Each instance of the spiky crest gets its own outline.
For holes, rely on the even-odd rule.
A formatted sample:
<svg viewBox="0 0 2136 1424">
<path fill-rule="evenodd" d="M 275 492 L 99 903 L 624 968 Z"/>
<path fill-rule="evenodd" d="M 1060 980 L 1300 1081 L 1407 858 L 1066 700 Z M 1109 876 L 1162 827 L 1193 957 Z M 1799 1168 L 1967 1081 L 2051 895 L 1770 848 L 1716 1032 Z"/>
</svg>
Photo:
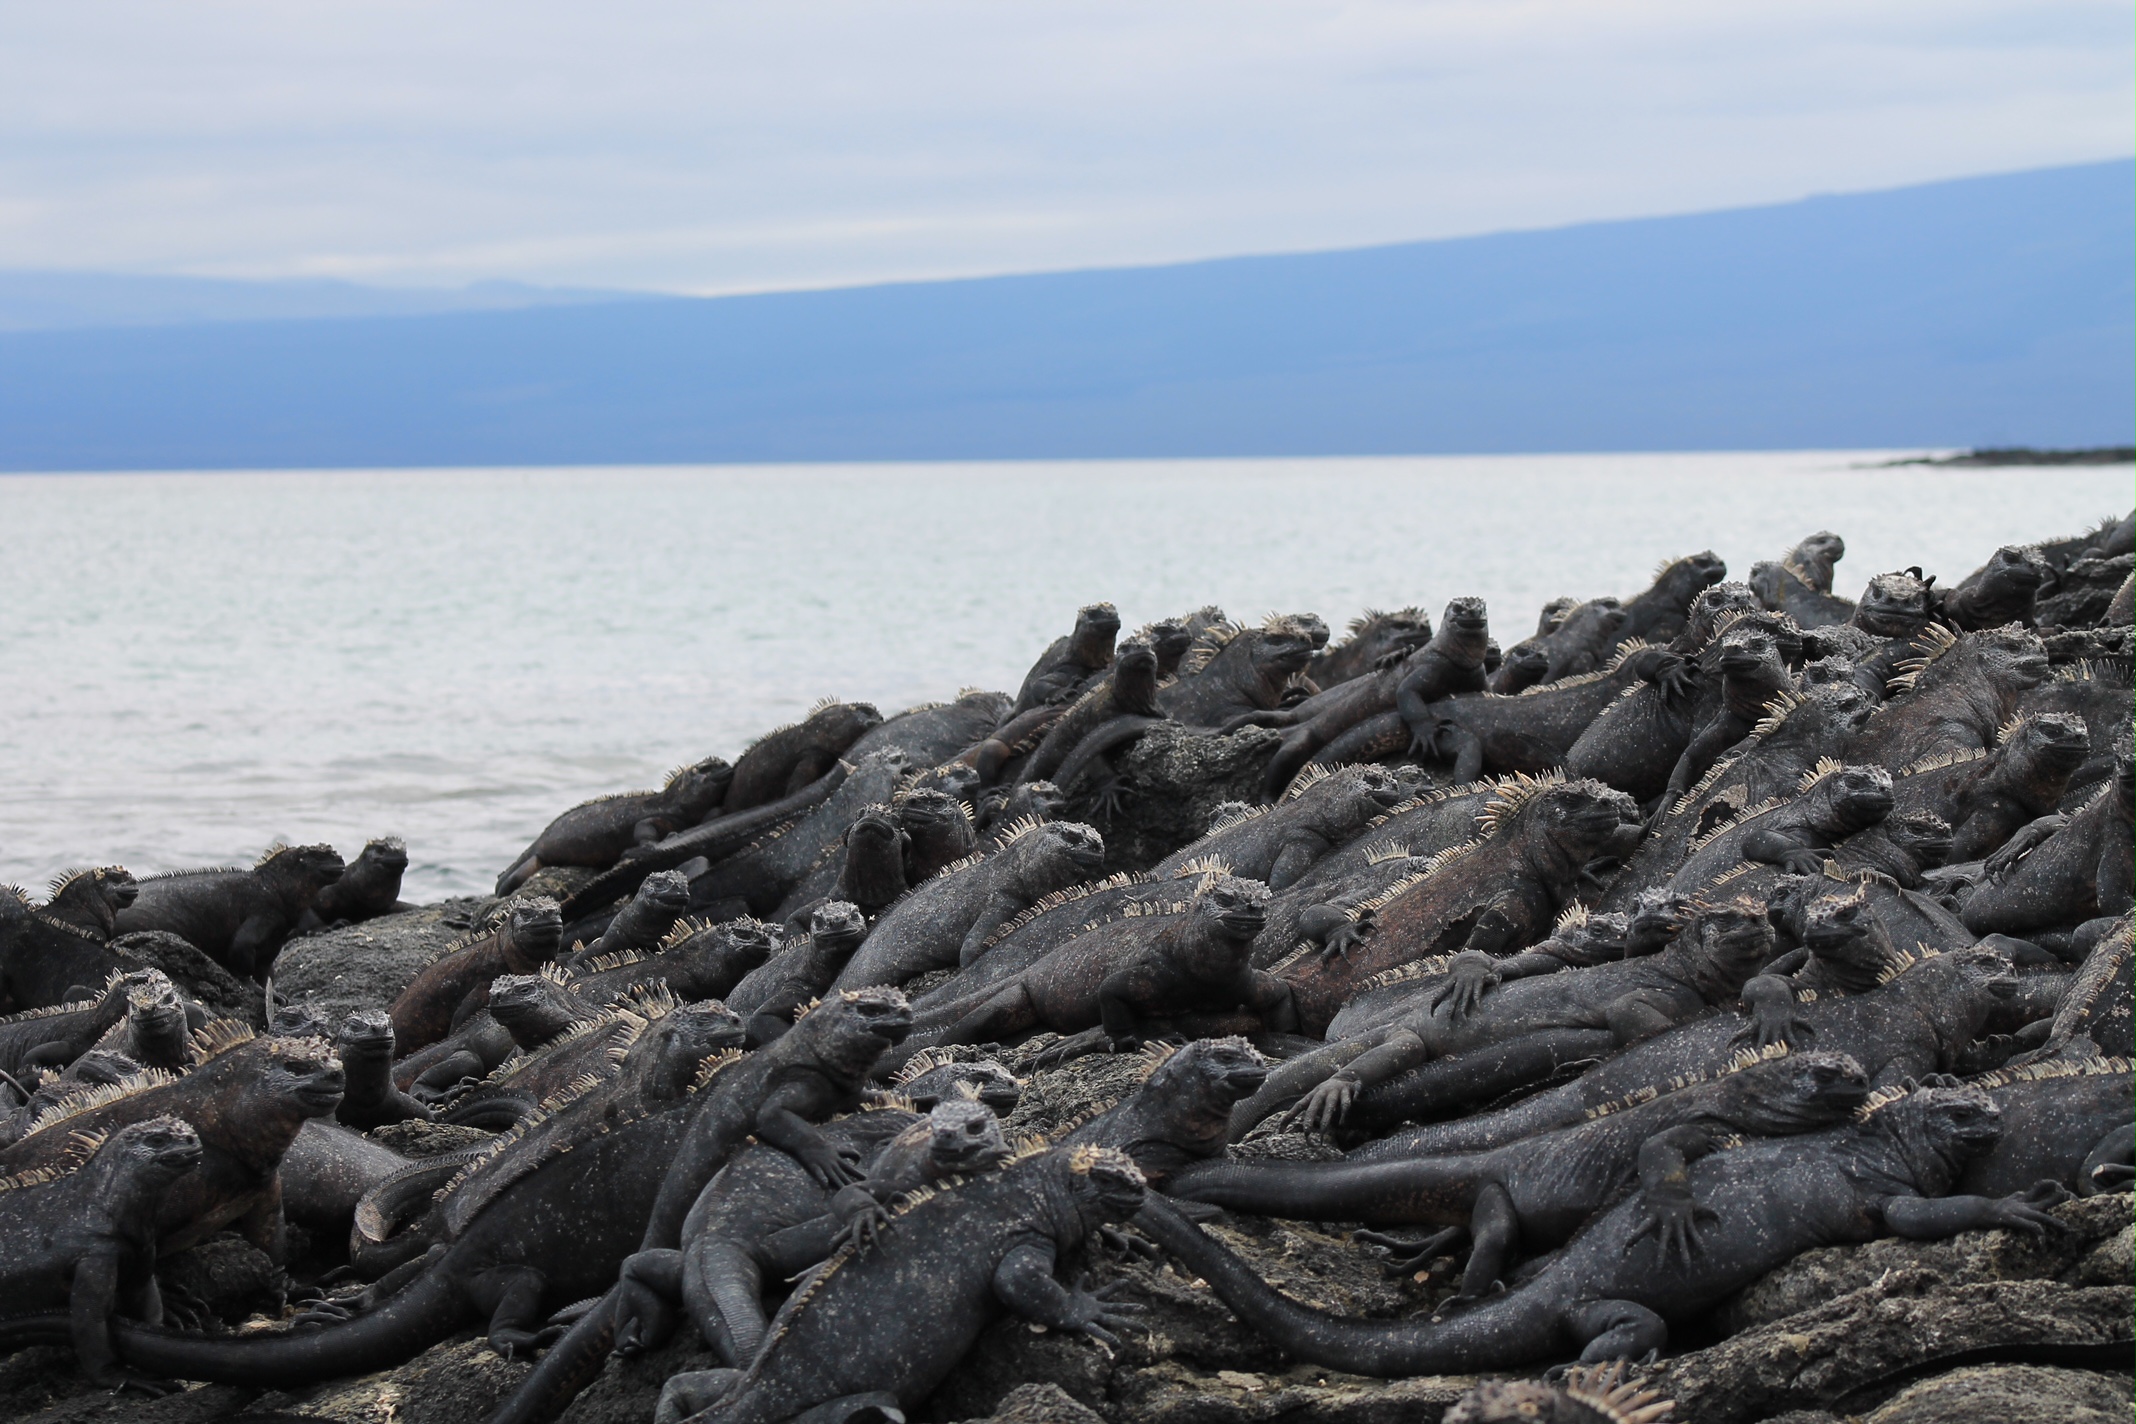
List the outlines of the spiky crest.
<svg viewBox="0 0 2136 1424">
<path fill-rule="evenodd" d="M 1312 787 L 1336 774 L 1337 768 L 1309 761 L 1295 776 L 1281 798 L 1284 803 L 1296 800 Z"/>
<path fill-rule="evenodd" d="M 1607 664 L 1593 672 L 1568 676 L 1549 682 L 1536 684 L 1512 695 L 1515 698 L 1537 696 L 1589 685 L 1605 680 L 1618 672 L 1628 660 L 1653 646 L 1643 639 L 1634 637 L 1618 644 Z M 1476 695 L 1484 697 L 1503 697 L 1502 694 L 1485 693 Z"/>
<path fill-rule="evenodd" d="M 202 1063 L 254 1040 L 260 1036 L 249 1025 L 240 1020 L 216 1019 L 206 1023 L 189 1038 L 188 1047 L 196 1062 Z"/>
<path fill-rule="evenodd" d="M 1066 904 L 1106 891 L 1147 883 L 1154 883 L 1154 877 L 1142 872 L 1117 872 L 1099 880 L 1051 892 L 1035 901 L 1024 910 L 1006 920 L 984 941 L 983 948 L 990 948 L 1039 917 Z"/>
<path fill-rule="evenodd" d="M 1612 1424 L 1661 1424 L 1675 1411 L 1675 1401 L 1664 1397 L 1657 1392 L 1627 1378 L 1627 1364 L 1622 1359 L 1605 1364 L 1576 1366 L 1567 1372 L 1562 1387 L 1567 1397 L 1600 1413 Z"/>
<path fill-rule="evenodd" d="M 1556 787 L 1569 784 L 1563 769 L 1555 769 L 1534 775 L 1517 772 L 1494 783 L 1492 796 L 1477 815 L 1477 840 L 1492 840 L 1533 799 Z"/>
<path fill-rule="evenodd" d="M 1969 1078 L 1969 1084 L 1987 1089 L 2008 1086 L 2016 1083 L 2132 1073 L 2132 1061 L 2125 1057 L 2075 1060 L 2052 1060 L 1996 1070 Z"/>
<path fill-rule="evenodd" d="M 0 1193 L 42 1185 L 70 1176 L 84 1168 L 109 1138 L 108 1132 L 76 1131 L 70 1133 L 68 1142 L 57 1159 L 49 1165 L 30 1168 L 18 1173 L 0 1178 Z"/>
<path fill-rule="evenodd" d="M 657 944 L 657 952 L 675 948 L 696 935 L 714 928 L 714 922 L 702 917 L 684 916 L 676 922 Z"/>
<path fill-rule="evenodd" d="M 1626 1111 L 1663 1096 L 1727 1077 L 1751 1067 L 1789 1056 L 1792 1050 L 1785 1042 L 1758 1047 L 1747 1047 L 1737 1051 L 1717 1067 L 1674 1076 L 1661 1085 L 1648 1085 L 1585 1110 L 1584 1119 L 1591 1121 Z"/>
<path fill-rule="evenodd" d="M 1925 757 L 1902 768 L 1895 775 L 1894 779 L 1925 774 L 1987 759 L 1994 753 L 1982 747 L 1950 751 Z"/>
<path fill-rule="evenodd" d="M 123 1076 L 108 1084 L 90 1085 L 64 1095 L 40 1111 L 23 1130 L 23 1139 L 108 1104 L 177 1082 L 178 1076 L 160 1069 L 148 1068 L 136 1073 Z"/>
<path fill-rule="evenodd" d="M 1912 641 L 1923 649 L 1920 654 L 1901 660 L 1895 664 L 1896 672 L 1887 682 L 1887 692 L 1893 696 L 1914 690 L 1924 673 L 1958 644 L 1960 636 L 1940 624 L 1931 623 L 1923 627 Z"/>
<path fill-rule="evenodd" d="M 1208 875 L 1230 875 L 1234 873 L 1234 867 L 1219 855 L 1205 854 L 1185 860 L 1172 873 L 1172 879 L 1197 878 Z"/>
</svg>

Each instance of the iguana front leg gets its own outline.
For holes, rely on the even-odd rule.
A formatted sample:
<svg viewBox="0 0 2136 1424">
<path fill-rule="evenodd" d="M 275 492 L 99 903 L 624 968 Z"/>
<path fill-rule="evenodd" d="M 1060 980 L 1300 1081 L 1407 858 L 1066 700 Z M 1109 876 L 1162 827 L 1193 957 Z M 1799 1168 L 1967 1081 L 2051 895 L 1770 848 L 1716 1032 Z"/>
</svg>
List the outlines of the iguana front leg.
<svg viewBox="0 0 2136 1424">
<path fill-rule="evenodd" d="M 1698 1205 L 1689 1185 L 1688 1164 L 1716 1149 L 1711 1135 L 1696 1124 L 1683 1124 L 1650 1137 L 1642 1144 L 1637 1158 L 1641 1182 L 1641 1223 L 1627 1242 L 1626 1251 L 1650 1234 L 1656 1237 L 1664 1263 L 1673 1255 L 1687 1262 L 1702 1248 L 1698 1232 L 1698 1221 L 1719 1219 L 1711 1209 Z"/>
<path fill-rule="evenodd" d="M 1116 1332 L 1132 1323 L 1131 1317 L 1144 1311 L 1141 1305 L 1110 1300 L 1111 1295 L 1129 1283 L 1120 1279 L 1091 1292 L 1085 1285 L 1070 1290 L 1055 1278 L 1056 1252 L 1051 1242 L 1028 1241 L 1012 1248 L 1004 1256 L 993 1274 L 993 1290 L 1004 1305 L 1021 1318 L 1060 1331 L 1084 1335 L 1110 1348 L 1120 1345 Z"/>
<path fill-rule="evenodd" d="M 1777 866 L 1791 874 L 1817 875 L 1822 873 L 1827 856 L 1824 848 L 1799 844 L 1780 831 L 1752 831 L 1742 842 L 1741 853 L 1745 860 Z"/>
<path fill-rule="evenodd" d="M 1794 987 L 1788 980 L 1769 974 L 1761 974 L 1746 982 L 1740 996 L 1750 1011 L 1750 1021 L 1734 1035 L 1732 1042 L 1749 1041 L 1760 1049 L 1777 1044 L 1799 1049 L 1808 1046 L 1815 1038 L 1815 1027 L 1799 1014 Z"/>
<path fill-rule="evenodd" d="M 259 913 L 246 918 L 233 937 L 229 949 L 230 967 L 238 973 L 256 978 L 262 961 L 270 957 L 278 946 L 276 942 L 281 926 L 280 918 L 264 913 Z"/>
<path fill-rule="evenodd" d="M 997 891 L 989 896 L 964 937 L 959 950 L 959 967 L 968 966 L 983 953 L 988 939 L 1002 923 L 1022 910 L 1023 902 Z"/>
<path fill-rule="evenodd" d="M 1301 834 L 1290 839 L 1276 857 L 1268 877 L 1267 883 L 1271 891 L 1279 892 L 1296 883 L 1330 848 L 1326 838 L 1313 834 Z"/>
<path fill-rule="evenodd" d="M 812 1084 L 796 1082 L 781 1087 L 769 1095 L 755 1118 L 755 1134 L 760 1140 L 791 1155 L 822 1186 L 831 1191 L 864 1179 L 858 1167 L 859 1153 L 854 1149 L 835 1146 L 802 1114 L 820 1110 Z"/>
<path fill-rule="evenodd" d="M 1910 1240 L 1938 1240 L 1968 1230 L 1995 1228 L 2020 1230 L 2040 1238 L 2051 1231 L 2066 1232 L 2074 1228 L 2046 1209 L 2070 1198 L 2070 1192 L 2058 1183 L 2044 1181 L 2025 1192 L 1998 1198 L 1978 1196 L 1951 1196 L 1932 1199 L 1916 1197 L 1891 1197 L 1881 1202 L 1882 1223 L 1896 1235 Z"/>
<path fill-rule="evenodd" d="M 1390 1031 L 1379 1044 L 1358 1055 L 1313 1089 L 1290 1113 L 1287 1121 L 1309 1132 L 1327 1133 L 1342 1122 L 1359 1094 L 1366 1088 L 1384 1082 L 1428 1060 L 1431 1052 L 1421 1036 L 1409 1028 L 1399 1027 Z"/>
</svg>

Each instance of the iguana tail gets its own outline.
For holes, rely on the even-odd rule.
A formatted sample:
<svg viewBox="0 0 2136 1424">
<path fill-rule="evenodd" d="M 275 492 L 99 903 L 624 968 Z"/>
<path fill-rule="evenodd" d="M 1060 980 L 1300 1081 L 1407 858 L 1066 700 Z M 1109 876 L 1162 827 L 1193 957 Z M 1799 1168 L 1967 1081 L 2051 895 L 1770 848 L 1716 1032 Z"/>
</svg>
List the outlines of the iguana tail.
<svg viewBox="0 0 2136 1424">
<path fill-rule="evenodd" d="M 280 1331 L 230 1337 L 208 1337 L 178 1333 L 114 1319 L 111 1332 L 123 1363 L 154 1376 L 284 1389 L 395 1367 L 448 1335 L 467 1318 L 468 1307 L 443 1271 L 429 1270 L 373 1311 L 349 1321 L 309 1331 Z"/>
<path fill-rule="evenodd" d="M 1369 1225 L 1465 1225 L 1473 1210 L 1479 1173 L 1474 1161 L 1424 1158 L 1381 1162 L 1293 1162 L 1213 1160 L 1189 1165 L 1165 1186 L 1168 1195 L 1246 1212 L 1299 1220 L 1362 1221 Z"/>
<path fill-rule="evenodd" d="M 1299 1360 L 1375 1378 L 1468 1373 L 1519 1366 L 1560 1352 L 1567 1343 L 1558 1312 L 1526 1290 L 1486 1303 L 1445 1322 L 1353 1319 L 1304 1307 L 1267 1284 L 1250 1266 L 1158 1199 L 1151 1198 L 1134 1220 L 1136 1225 L 1202 1278 L 1240 1319 Z"/>
</svg>

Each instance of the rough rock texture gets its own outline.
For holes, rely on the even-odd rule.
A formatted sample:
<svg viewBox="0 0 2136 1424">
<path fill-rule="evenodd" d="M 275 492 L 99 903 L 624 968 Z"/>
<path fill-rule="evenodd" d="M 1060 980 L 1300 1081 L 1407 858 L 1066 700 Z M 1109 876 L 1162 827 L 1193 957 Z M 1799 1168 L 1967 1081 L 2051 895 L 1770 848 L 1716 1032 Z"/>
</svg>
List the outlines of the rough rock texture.
<svg viewBox="0 0 2136 1424">
<path fill-rule="evenodd" d="M 1283 740 L 1279 730 L 1248 727 L 1227 735 L 1198 735 L 1168 722 L 1153 727 L 1117 762 L 1121 777 L 1121 813 L 1096 824 L 1107 840 L 1107 870 L 1146 868 L 1202 835 L 1216 807 L 1224 801 L 1258 802 L 1265 768 Z"/>
<path fill-rule="evenodd" d="M 142 931 L 116 937 L 112 948 L 164 972 L 184 995 L 200 1003 L 212 1017 L 239 1019 L 255 1027 L 264 1027 L 264 992 L 260 985 L 240 979 L 181 937 L 164 931 Z"/>
<path fill-rule="evenodd" d="M 478 1421 L 525 1375 L 528 1365 L 504 1361 L 480 1337 L 472 1336 L 435 1346 L 398 1369 L 310 1392 L 285 1406 L 291 1413 L 341 1424 L 418 1424 L 422 1421 Z"/>
<path fill-rule="evenodd" d="M 283 1273 L 266 1254 L 234 1232 L 223 1232 L 159 1263 L 157 1275 L 166 1292 L 175 1287 L 204 1304 L 222 1319 L 240 1319 L 256 1312 L 276 1316 L 284 1305 Z"/>
<path fill-rule="evenodd" d="M 466 934 L 476 916 L 490 901 L 467 896 L 290 940 L 275 963 L 277 999 L 311 1001 L 328 1023 L 337 1024 L 349 1013 L 361 1009 L 385 1009 L 413 976 Z"/>
<path fill-rule="evenodd" d="M 369 1139 L 411 1158 L 431 1157 L 476 1146 L 492 1139 L 494 1134 L 480 1129 L 453 1124 L 426 1122 L 412 1119 L 375 1128 L 365 1134 Z"/>
<path fill-rule="evenodd" d="M 1076 1401 L 1055 1385 L 1041 1383 L 1020 1386 L 1005 1397 L 996 1411 L 985 1420 L 972 1424 L 1102 1424 L 1102 1417 Z"/>
<path fill-rule="evenodd" d="M 1911 1387 L 1864 1417 L 1863 1424 L 1942 1424 L 1963 1420 L 1992 1420 L 2007 1424 L 2121 1424 L 2131 1416 L 2129 1379 L 2085 1371 L 2023 1366 L 1989 1366 L 1960 1369 Z"/>
</svg>

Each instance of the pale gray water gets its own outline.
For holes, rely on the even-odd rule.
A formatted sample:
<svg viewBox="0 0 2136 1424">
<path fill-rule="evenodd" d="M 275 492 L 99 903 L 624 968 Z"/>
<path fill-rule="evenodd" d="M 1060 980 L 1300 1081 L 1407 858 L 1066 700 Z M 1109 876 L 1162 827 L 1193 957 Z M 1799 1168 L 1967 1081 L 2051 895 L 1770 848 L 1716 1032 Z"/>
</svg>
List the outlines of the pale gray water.
<svg viewBox="0 0 2136 1424">
<path fill-rule="evenodd" d="M 22 476 L 0 477 L 0 879 L 34 884 L 79 863 L 122 863 L 140 872 L 248 860 L 272 840 L 330 840 L 351 854 L 372 834 L 408 838 L 411 898 L 482 890 L 555 813 L 592 794 L 652 784 L 670 765 L 740 746 L 828 694 L 872 700 L 888 712 L 974 684 L 1013 689 L 1033 656 L 1090 600 L 1115 600 L 1129 626 L 1214 601 L 1239 616 L 1314 610 L 1338 627 L 1360 610 L 1483 594 L 1502 642 L 1526 635 L 1549 597 L 1637 592 L 1658 560 L 1712 547 L 1737 575 L 1820 527 L 1848 539 L 1838 587 L 1853 596 L 1873 572 L 1917 563 L 1954 582 L 1999 545 L 2071 533 L 2131 506 L 2128 468 L 2029 471 L 1857 470 L 1874 453 L 1781 454 Z"/>
</svg>

